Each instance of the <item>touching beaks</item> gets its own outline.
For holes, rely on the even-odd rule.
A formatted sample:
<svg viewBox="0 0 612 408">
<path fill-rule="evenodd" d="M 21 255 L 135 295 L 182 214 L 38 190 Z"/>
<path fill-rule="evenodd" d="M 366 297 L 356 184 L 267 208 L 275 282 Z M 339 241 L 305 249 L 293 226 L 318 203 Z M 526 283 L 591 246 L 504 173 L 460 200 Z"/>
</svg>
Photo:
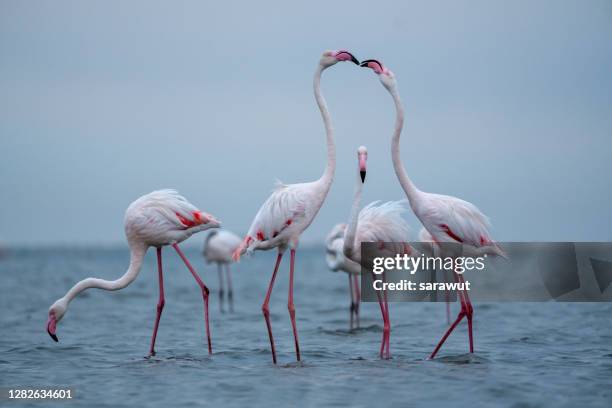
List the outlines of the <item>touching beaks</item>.
<svg viewBox="0 0 612 408">
<path fill-rule="evenodd" d="M 376 74 L 380 74 L 384 72 L 384 68 L 382 64 L 378 61 L 374 59 L 369 59 L 361 62 L 360 67 L 372 69 Z"/>
<path fill-rule="evenodd" d="M 359 61 L 349 52 L 345 50 L 341 50 L 337 52 L 336 52 L 335 56 L 338 61 L 350 61 L 357 65 L 359 65 Z"/>
</svg>

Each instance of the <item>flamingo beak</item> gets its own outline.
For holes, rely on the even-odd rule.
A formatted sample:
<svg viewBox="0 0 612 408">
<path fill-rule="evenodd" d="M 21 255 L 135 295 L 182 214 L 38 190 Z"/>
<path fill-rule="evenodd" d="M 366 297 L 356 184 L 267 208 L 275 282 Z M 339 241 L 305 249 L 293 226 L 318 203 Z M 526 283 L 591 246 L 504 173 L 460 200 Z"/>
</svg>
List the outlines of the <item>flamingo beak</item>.
<svg viewBox="0 0 612 408">
<path fill-rule="evenodd" d="M 56 323 L 57 325 L 56 319 L 54 314 L 50 313 L 49 318 L 47 324 L 47 331 L 50 337 L 56 342 L 60 341 L 59 340 L 56 334 Z"/>
<path fill-rule="evenodd" d="M 365 181 L 366 175 L 366 159 L 364 155 L 360 155 L 359 160 L 359 167 L 360 175 L 362 183 L 366 182 Z"/>
<path fill-rule="evenodd" d="M 350 52 L 343 50 L 342 51 L 338 51 L 335 55 L 339 62 L 340 61 L 350 61 L 359 66 L 359 62 Z M 347 56 L 349 57 L 347 59 L 346 55 Z"/>
</svg>

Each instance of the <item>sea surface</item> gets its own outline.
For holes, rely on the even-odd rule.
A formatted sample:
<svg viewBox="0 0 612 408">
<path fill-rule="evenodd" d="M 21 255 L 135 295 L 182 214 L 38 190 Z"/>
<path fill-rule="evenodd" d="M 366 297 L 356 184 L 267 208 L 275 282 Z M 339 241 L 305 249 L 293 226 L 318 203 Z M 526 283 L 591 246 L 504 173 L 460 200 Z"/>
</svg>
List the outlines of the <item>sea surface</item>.
<svg viewBox="0 0 612 408">
<path fill-rule="evenodd" d="M 213 355 L 208 355 L 205 342 L 202 299 L 195 281 L 172 249 L 164 249 L 166 304 L 160 324 L 155 357 L 146 359 L 155 316 L 158 290 L 155 251 L 150 249 L 143 269 L 134 284 L 116 293 L 90 289 L 74 300 L 58 327 L 59 344 L 52 341 L 45 331 L 48 307 L 77 281 L 91 275 L 113 280 L 125 272 L 130 257 L 126 248 L 32 248 L 7 251 L 0 260 L 0 387 L 23 388 L 71 387 L 74 393 L 73 403 L 0 400 L 0 406 L 174 407 L 201 406 L 238 407 L 336 406 L 373 407 L 441 406 L 454 407 L 500 406 L 505 407 L 545 407 L 612 406 L 612 303 L 483 303 L 475 305 L 475 354 L 468 353 L 466 324 L 460 325 L 434 361 L 426 359 L 447 326 L 444 303 L 391 303 L 391 360 L 385 362 L 378 357 L 382 326 L 378 304 L 362 303 L 361 329 L 348 331 L 349 299 L 346 274 L 329 272 L 325 265 L 323 248 L 306 248 L 298 251 L 296 265 L 295 304 L 303 361 L 296 364 L 287 301 L 289 258 L 283 260 L 270 305 L 279 363 L 273 366 L 261 307 L 271 274 L 275 253 L 258 253 L 233 267 L 235 312 L 220 313 L 216 266 L 206 264 L 196 248 L 185 252 L 212 291 L 210 300 Z"/>
</svg>

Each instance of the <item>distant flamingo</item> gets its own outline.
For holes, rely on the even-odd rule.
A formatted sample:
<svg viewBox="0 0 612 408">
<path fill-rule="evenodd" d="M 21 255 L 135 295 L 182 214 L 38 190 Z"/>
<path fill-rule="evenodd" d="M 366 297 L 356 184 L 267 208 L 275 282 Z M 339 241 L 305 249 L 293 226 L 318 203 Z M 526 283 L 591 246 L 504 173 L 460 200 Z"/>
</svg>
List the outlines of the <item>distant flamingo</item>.
<svg viewBox="0 0 612 408">
<path fill-rule="evenodd" d="M 473 253 L 506 256 L 492 239 L 488 230 L 490 225 L 487 217 L 474 205 L 461 199 L 451 196 L 422 192 L 410 180 L 401 161 L 399 147 L 400 137 L 404 119 L 404 112 L 394 74 L 377 60 L 367 60 L 362 62 L 360 66 L 372 69 L 378 76 L 382 84 L 392 96 L 396 110 L 395 128 L 393 134 L 391 146 L 391 153 L 394 169 L 399 182 L 406 194 L 413 211 L 427 230 L 435 243 L 454 242 L 463 244 L 464 249 Z M 473 308 L 467 290 L 459 293 L 461 309 L 456 319 L 446 332 L 430 356 L 433 359 L 447 338 L 464 317 L 468 319 L 469 349 L 473 354 L 473 335 L 472 330 Z M 465 282 L 462 274 L 456 274 L 455 278 L 460 282 Z M 439 244 L 433 246 L 439 248 Z"/>
<path fill-rule="evenodd" d="M 230 265 L 233 261 L 232 256 L 233 252 L 241 245 L 241 238 L 235 234 L 225 229 L 211 231 L 206 237 L 203 250 L 203 254 L 208 263 L 217 263 L 218 267 L 219 280 L 220 286 L 219 290 L 220 304 L 220 310 L 224 312 L 224 287 L 223 268 L 225 265 L 226 273 L 226 277 L 228 288 L 228 300 L 230 312 L 233 312 L 233 292 L 231 275 L 230 270 Z"/>
<path fill-rule="evenodd" d="M 350 329 L 359 328 L 359 311 L 360 297 L 359 276 L 361 272 L 361 266 L 355 262 L 344 256 L 343 247 L 344 249 L 344 236 L 347 226 L 344 222 L 334 226 L 326 238 L 326 261 L 330 270 L 335 272 L 339 271 L 343 271 L 347 273 L 350 298 Z"/>
<path fill-rule="evenodd" d="M 208 348 L 210 354 L 212 350 L 208 316 L 208 297 L 209 291 L 181 250 L 177 245 L 195 233 L 211 228 L 216 228 L 221 225 L 212 215 L 204 213 L 199 210 L 174 190 L 158 190 L 141 197 L 129 205 L 125 215 L 125 231 L 131 254 L 130 264 L 126 273 L 117 280 L 112 281 L 96 278 L 87 278 L 74 285 L 63 297 L 59 299 L 50 307 L 48 315 L 47 330 L 52 339 L 57 342 L 56 326 L 63 317 L 71 301 L 81 292 L 89 288 L 97 288 L 111 291 L 123 289 L 134 281 L 140 271 L 145 254 L 149 247 L 156 247 L 159 283 L 159 301 L 157 305 L 157 313 L 151 342 L 149 355 L 155 355 L 155 343 L 159 322 L 165 302 L 163 285 L 162 264 L 162 247 L 170 245 L 174 248 L 196 280 L 201 289 L 204 302 L 204 311 Z"/>
<path fill-rule="evenodd" d="M 321 92 L 320 83 L 322 72 L 340 61 L 351 61 L 356 64 L 359 63 L 349 51 L 342 50 L 338 51 L 325 51 L 315 72 L 313 84 L 315 98 L 319 107 L 325 127 L 327 144 L 327 163 L 324 173 L 317 181 L 304 183 L 286 185 L 278 183 L 272 194 L 264 203 L 258 212 L 242 244 L 234 253 L 234 259 L 238 260 L 245 251 L 278 249 L 277 259 L 267 293 L 262 308 L 268 331 L 272 354 L 273 362 L 276 363 L 276 355 L 269 314 L 269 302 L 276 275 L 284 252 L 289 247 L 291 252 L 289 285 L 288 306 L 294 337 L 297 361 L 300 361 L 300 355 L 298 335 L 295 318 L 295 308 L 293 298 L 293 290 L 295 251 L 302 233 L 312 222 L 324 202 L 332 183 L 336 164 L 335 153 L 335 146 L 332 125 L 326 102 Z"/>
<path fill-rule="evenodd" d="M 366 148 L 362 146 L 358 150 L 358 171 L 356 181 L 356 186 L 348 225 L 345 231 L 343 241 L 343 253 L 345 257 L 356 264 L 361 266 L 361 243 L 366 242 L 375 242 L 379 244 L 379 249 L 391 252 L 395 254 L 410 254 L 413 250 L 407 243 L 410 239 L 408 222 L 401 216 L 408 210 L 406 201 L 394 201 L 383 203 L 379 201 L 373 202 L 360 210 L 363 185 L 366 177 L 368 152 Z M 381 358 L 390 358 L 390 326 L 389 307 L 386 294 L 384 292 L 384 299 L 377 290 L 378 299 L 384 324 L 380 353 Z"/>
</svg>

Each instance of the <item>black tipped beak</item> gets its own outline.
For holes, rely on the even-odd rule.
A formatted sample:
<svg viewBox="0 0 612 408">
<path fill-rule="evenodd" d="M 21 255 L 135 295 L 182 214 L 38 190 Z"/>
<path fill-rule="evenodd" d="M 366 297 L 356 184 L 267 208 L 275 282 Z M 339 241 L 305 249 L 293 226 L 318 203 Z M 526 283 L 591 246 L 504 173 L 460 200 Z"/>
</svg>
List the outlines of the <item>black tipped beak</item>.
<svg viewBox="0 0 612 408">
<path fill-rule="evenodd" d="M 359 65 L 360 64 L 358 60 L 351 54 L 350 53 L 351 57 L 351 62 L 352 62 L 357 65 Z"/>
<path fill-rule="evenodd" d="M 49 335 L 55 342 L 59 342 L 59 340 L 56 334 L 51 333 L 50 330 L 47 330 Z"/>
<path fill-rule="evenodd" d="M 363 170 L 361 172 L 360 170 L 360 175 L 362 183 L 366 182 L 365 181 L 366 176 L 366 172 L 367 171 Z"/>
</svg>

